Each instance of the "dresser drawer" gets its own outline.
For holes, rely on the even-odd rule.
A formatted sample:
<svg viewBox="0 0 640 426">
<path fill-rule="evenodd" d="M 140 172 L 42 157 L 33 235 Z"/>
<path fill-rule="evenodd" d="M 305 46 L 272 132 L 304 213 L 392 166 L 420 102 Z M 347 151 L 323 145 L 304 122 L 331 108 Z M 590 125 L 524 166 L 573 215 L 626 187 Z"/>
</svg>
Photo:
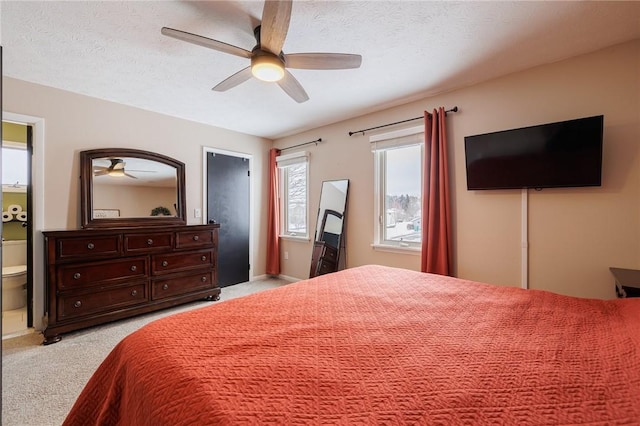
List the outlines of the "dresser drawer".
<svg viewBox="0 0 640 426">
<path fill-rule="evenodd" d="M 173 247 L 173 233 L 163 233 L 133 234 L 124 234 L 124 248 L 126 253 L 146 253 L 156 251 L 170 251 Z"/>
<path fill-rule="evenodd" d="M 335 263 L 328 261 L 324 260 L 320 260 L 320 264 L 319 265 L 317 274 L 319 275 L 323 275 L 329 273 L 335 272 L 336 268 Z"/>
<path fill-rule="evenodd" d="M 337 251 L 335 248 L 325 245 L 323 248 L 323 252 L 321 256 L 323 258 L 330 261 L 335 263 L 337 260 Z"/>
<path fill-rule="evenodd" d="M 57 315 L 59 321 L 79 317 L 85 316 L 116 309 L 139 304 L 148 301 L 147 285 L 146 281 L 141 283 L 120 287 L 110 288 L 100 291 L 95 291 L 87 293 L 73 294 L 62 295 L 58 297 L 58 304 Z"/>
<path fill-rule="evenodd" d="M 188 276 L 175 278 L 166 278 L 154 280 L 152 286 L 152 299 L 155 300 L 190 293 L 198 290 L 217 287 L 216 286 L 213 272 L 205 272 L 200 274 L 196 274 Z"/>
<path fill-rule="evenodd" d="M 61 259 L 74 258 L 85 258 L 95 256 L 107 256 L 118 255 L 120 252 L 120 235 L 105 236 L 92 236 L 77 238 L 66 238 L 57 240 L 57 258 Z"/>
<path fill-rule="evenodd" d="M 147 257 L 134 257 L 100 262 L 80 263 L 69 265 L 64 265 L 58 268 L 57 286 L 58 290 L 65 290 L 85 287 L 107 282 L 118 282 L 123 280 L 142 279 L 147 276 Z"/>
<path fill-rule="evenodd" d="M 214 250 L 201 250 L 197 251 L 186 252 L 178 253 L 152 255 L 152 275 L 158 275 L 180 271 L 206 267 L 214 267 Z"/>
<path fill-rule="evenodd" d="M 217 241 L 217 234 L 214 229 L 209 229 L 206 230 L 180 231 L 176 232 L 176 248 L 180 249 L 185 248 L 212 247 L 216 245 Z"/>
</svg>

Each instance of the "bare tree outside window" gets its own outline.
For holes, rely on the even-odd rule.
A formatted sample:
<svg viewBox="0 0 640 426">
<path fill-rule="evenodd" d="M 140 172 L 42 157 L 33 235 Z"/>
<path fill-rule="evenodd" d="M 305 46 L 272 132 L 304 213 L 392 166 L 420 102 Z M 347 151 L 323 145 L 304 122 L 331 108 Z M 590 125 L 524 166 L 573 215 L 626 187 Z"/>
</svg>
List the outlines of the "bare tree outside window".
<svg viewBox="0 0 640 426">
<path fill-rule="evenodd" d="M 286 174 L 287 202 L 286 206 L 287 210 L 287 224 L 286 222 L 287 232 L 306 234 L 307 230 L 307 182 L 306 163 L 301 163 L 286 167 Z"/>
<path fill-rule="evenodd" d="M 384 201 L 385 219 L 383 237 L 384 241 L 391 241 L 420 243 L 422 235 L 421 213 L 422 193 L 422 148 L 419 144 L 384 150 Z"/>
<path fill-rule="evenodd" d="M 281 236 L 300 239 L 308 239 L 308 154 L 304 152 L 281 156 L 277 157 L 280 181 L 280 202 Z"/>
</svg>

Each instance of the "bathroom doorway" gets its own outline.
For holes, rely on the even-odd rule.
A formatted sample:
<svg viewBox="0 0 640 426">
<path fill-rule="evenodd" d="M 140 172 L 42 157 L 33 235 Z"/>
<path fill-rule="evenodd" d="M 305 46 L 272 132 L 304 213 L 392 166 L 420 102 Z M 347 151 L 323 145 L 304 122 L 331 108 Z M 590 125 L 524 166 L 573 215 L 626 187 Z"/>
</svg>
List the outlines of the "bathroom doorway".
<svg viewBox="0 0 640 426">
<path fill-rule="evenodd" d="M 31 126 L 23 123 L 7 121 L 2 121 L 2 144 L 2 271 L 2 333 L 3 339 L 27 333 L 33 325 L 33 258 L 33 236 L 31 215 L 32 211 L 32 190 L 31 179 L 33 144 L 33 132 Z"/>
</svg>

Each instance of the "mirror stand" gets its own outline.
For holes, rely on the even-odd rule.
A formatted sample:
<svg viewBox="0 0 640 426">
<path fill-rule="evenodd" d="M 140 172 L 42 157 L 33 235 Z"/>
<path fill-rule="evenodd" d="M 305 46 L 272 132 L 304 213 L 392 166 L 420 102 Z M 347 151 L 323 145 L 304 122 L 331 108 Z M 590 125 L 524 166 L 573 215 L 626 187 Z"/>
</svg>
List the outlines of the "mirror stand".
<svg viewBox="0 0 640 426">
<path fill-rule="evenodd" d="M 344 269 L 346 265 L 346 243 L 345 239 L 347 203 L 349 180 L 323 181 L 321 192 L 318 217 L 311 262 L 310 278 Z"/>
</svg>

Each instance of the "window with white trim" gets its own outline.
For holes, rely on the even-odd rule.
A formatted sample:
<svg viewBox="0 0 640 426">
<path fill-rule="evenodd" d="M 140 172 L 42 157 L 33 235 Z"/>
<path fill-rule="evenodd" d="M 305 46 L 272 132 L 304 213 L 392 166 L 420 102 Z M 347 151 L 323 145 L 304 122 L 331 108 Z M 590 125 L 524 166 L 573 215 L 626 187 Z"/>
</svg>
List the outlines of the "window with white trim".
<svg viewBox="0 0 640 426">
<path fill-rule="evenodd" d="M 370 139 L 374 156 L 375 184 L 376 190 L 374 246 L 390 246 L 398 248 L 410 248 L 417 249 L 421 248 L 422 234 L 421 212 L 422 204 L 422 185 L 424 138 L 424 128 L 421 126 L 374 136 Z"/>
<path fill-rule="evenodd" d="M 28 184 L 28 153 L 25 143 L 20 143 L 3 141 L 2 150 L 2 181 L 3 191 L 8 192 L 25 192 Z"/>
<path fill-rule="evenodd" d="M 308 239 L 309 232 L 308 219 L 308 152 L 301 152 L 292 154 L 278 156 L 276 159 L 279 171 L 280 185 L 281 236 L 286 237 Z"/>
</svg>

